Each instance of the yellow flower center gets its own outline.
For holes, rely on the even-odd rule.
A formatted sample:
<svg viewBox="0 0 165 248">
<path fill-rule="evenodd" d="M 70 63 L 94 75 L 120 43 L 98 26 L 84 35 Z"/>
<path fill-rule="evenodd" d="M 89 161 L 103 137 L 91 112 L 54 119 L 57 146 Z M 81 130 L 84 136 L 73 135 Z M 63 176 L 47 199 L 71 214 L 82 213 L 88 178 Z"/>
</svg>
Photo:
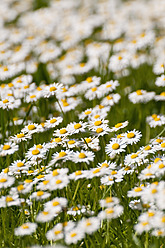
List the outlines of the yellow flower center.
<svg viewBox="0 0 165 248">
<path fill-rule="evenodd" d="M 131 132 L 127 134 L 127 138 L 134 138 L 135 136 L 136 135 L 132 132 Z"/>
<path fill-rule="evenodd" d="M 8 93 L 7 96 L 13 96 L 13 94 L 12 93 Z"/>
<path fill-rule="evenodd" d="M 7 196 L 6 198 L 6 202 L 10 202 L 14 200 L 13 199 L 11 196 Z"/>
<path fill-rule="evenodd" d="M 85 65 L 85 63 L 80 63 L 80 67 L 84 67 Z"/>
<path fill-rule="evenodd" d="M 62 180 L 58 179 L 57 181 L 56 179 L 56 184 L 58 184 L 62 183 Z"/>
<path fill-rule="evenodd" d="M 89 83 L 93 82 L 92 81 L 92 77 L 89 77 L 85 80 Z"/>
<path fill-rule="evenodd" d="M 111 174 L 112 175 L 114 175 L 118 173 L 116 171 L 112 171 Z"/>
<path fill-rule="evenodd" d="M 17 167 L 21 167 L 25 165 L 24 164 L 23 162 L 18 162 L 17 165 Z"/>
<path fill-rule="evenodd" d="M 18 187 L 17 185 L 17 190 L 20 191 L 24 189 L 24 186 L 23 185 L 19 185 Z"/>
<path fill-rule="evenodd" d="M 148 212 L 148 216 L 151 217 L 153 217 L 155 214 L 152 212 Z"/>
<path fill-rule="evenodd" d="M 96 126 L 98 126 L 102 124 L 102 121 L 100 120 L 98 121 L 97 121 L 93 124 Z"/>
<path fill-rule="evenodd" d="M 161 220 L 161 222 L 165 223 L 165 216 L 163 216 Z"/>
<path fill-rule="evenodd" d="M 30 183 L 34 180 L 30 179 L 27 179 L 26 178 L 25 183 Z"/>
<path fill-rule="evenodd" d="M 148 225 L 148 222 L 142 222 L 141 224 L 144 226 Z"/>
<path fill-rule="evenodd" d="M 36 144 L 36 148 L 41 149 L 44 147 L 40 144 L 38 144 L 37 146 Z"/>
<path fill-rule="evenodd" d="M 135 192 L 139 192 L 142 191 L 142 188 L 140 187 L 138 187 L 134 189 Z"/>
<path fill-rule="evenodd" d="M 152 114 L 152 118 L 155 119 L 157 116 L 157 114 Z"/>
<path fill-rule="evenodd" d="M 1 178 L 0 181 L 0 183 L 4 183 L 8 180 L 5 178 Z"/>
<path fill-rule="evenodd" d="M 154 121 L 159 121 L 160 119 L 161 118 L 158 117 L 154 118 Z"/>
<path fill-rule="evenodd" d="M 52 205 L 54 206 L 52 207 L 58 206 L 60 203 L 57 201 L 53 201 Z"/>
<path fill-rule="evenodd" d="M 30 98 L 32 99 L 36 97 L 36 95 L 31 95 Z"/>
<path fill-rule="evenodd" d="M 155 158 L 154 163 L 156 163 L 160 161 L 162 159 L 158 158 Z"/>
<path fill-rule="evenodd" d="M 157 144 L 158 143 L 160 143 L 164 140 L 160 139 L 156 139 Z"/>
<path fill-rule="evenodd" d="M 84 112 L 86 116 L 87 115 L 88 115 L 92 112 L 90 111 L 86 111 Z"/>
<path fill-rule="evenodd" d="M 46 180 L 42 182 L 45 186 L 46 185 L 49 183 L 49 180 Z"/>
<path fill-rule="evenodd" d="M 38 191 L 37 194 L 38 198 L 39 197 L 44 195 L 44 192 L 42 191 Z"/>
<path fill-rule="evenodd" d="M 165 148 L 165 143 L 162 143 L 161 146 L 163 148 Z"/>
<path fill-rule="evenodd" d="M 147 151 L 151 149 L 151 147 L 149 146 L 147 146 L 143 149 Z"/>
<path fill-rule="evenodd" d="M 8 85 L 10 88 L 14 86 L 13 83 L 9 83 Z"/>
<path fill-rule="evenodd" d="M 110 166 L 106 163 L 103 163 L 101 166 L 101 168 L 106 167 L 106 168 Z"/>
<path fill-rule="evenodd" d="M 78 123 L 74 125 L 74 129 L 78 129 L 82 127 L 83 126 L 79 123 Z"/>
<path fill-rule="evenodd" d="M 46 177 L 44 175 L 41 175 L 37 176 L 37 179 L 40 179 Z"/>
<path fill-rule="evenodd" d="M 71 145 L 75 143 L 75 140 L 72 140 L 68 141 L 68 144 Z"/>
<path fill-rule="evenodd" d="M 90 221 L 86 221 L 86 226 L 91 226 L 92 223 Z"/>
<path fill-rule="evenodd" d="M 94 92 L 98 89 L 95 87 L 94 87 L 90 90 L 93 92 Z"/>
<path fill-rule="evenodd" d="M 122 56 L 118 56 L 118 60 L 122 60 L 123 59 Z"/>
<path fill-rule="evenodd" d="M 104 131 L 103 130 L 102 128 L 97 128 L 96 131 L 96 133 L 100 133 Z"/>
<path fill-rule="evenodd" d="M 108 88 L 109 88 L 113 85 L 109 84 L 105 87 Z"/>
<path fill-rule="evenodd" d="M 131 159 L 133 159 L 139 156 L 137 155 L 139 154 L 132 154 L 131 157 Z"/>
<path fill-rule="evenodd" d="M 25 136 L 23 133 L 19 133 L 21 134 L 17 134 L 17 138 L 21 138 Z"/>
<path fill-rule="evenodd" d="M 52 124 L 56 122 L 58 120 L 54 119 L 51 119 L 53 120 L 50 120 L 51 125 Z"/>
<path fill-rule="evenodd" d="M 72 238 L 76 236 L 78 234 L 76 233 L 71 233 L 71 235 L 70 235 Z"/>
<path fill-rule="evenodd" d="M 146 173 L 145 176 L 150 176 L 154 174 L 151 173 Z"/>
<path fill-rule="evenodd" d="M 94 118 L 96 119 L 100 117 L 99 113 L 98 115 L 95 115 Z"/>
<path fill-rule="evenodd" d="M 138 95 L 142 95 L 143 94 L 141 90 L 137 90 L 136 93 Z"/>
<path fill-rule="evenodd" d="M 34 124 L 30 124 L 32 125 L 28 125 L 28 130 L 34 130 L 36 128 Z"/>
<path fill-rule="evenodd" d="M 4 171 L 4 173 L 8 173 L 9 172 L 9 168 L 5 168 Z"/>
<path fill-rule="evenodd" d="M 96 174 L 100 172 L 100 169 L 98 168 L 94 170 L 93 173 L 94 174 Z"/>
<path fill-rule="evenodd" d="M 50 92 L 52 92 L 56 90 L 58 88 L 54 87 L 50 87 Z"/>
<path fill-rule="evenodd" d="M 88 144 L 89 143 L 92 141 L 90 138 L 86 138 L 85 140 Z"/>
<path fill-rule="evenodd" d="M 57 138 L 56 138 L 53 140 L 57 143 L 61 142 L 62 139 L 59 137 Z"/>
<path fill-rule="evenodd" d="M 112 197 L 108 197 L 104 200 L 106 200 L 106 203 L 110 203 L 113 202 L 113 198 Z"/>
<path fill-rule="evenodd" d="M 23 229 L 29 229 L 29 226 L 26 224 L 24 224 L 20 227 Z"/>
<path fill-rule="evenodd" d="M 110 208 L 109 208 L 105 210 L 106 212 L 106 214 L 110 214 L 114 213 L 114 210 Z"/>
<path fill-rule="evenodd" d="M 55 176 L 59 175 L 59 174 L 57 170 L 58 169 L 54 170 L 53 169 L 52 175 Z"/>
<path fill-rule="evenodd" d="M 77 176 L 82 174 L 82 171 L 80 170 L 78 171 L 76 171 L 75 174 Z"/>
<path fill-rule="evenodd" d="M 79 153 L 79 156 L 77 156 L 81 159 L 85 158 L 86 157 L 85 153 Z"/>
<path fill-rule="evenodd" d="M 37 149 L 33 150 L 32 151 L 32 155 L 37 155 L 41 152 Z"/>
<path fill-rule="evenodd" d="M 61 129 L 60 132 L 60 134 L 64 134 L 68 131 L 65 129 Z"/>
<path fill-rule="evenodd" d="M 117 123 L 115 126 L 115 128 L 118 128 L 122 126 L 124 124 L 121 123 Z"/>
<path fill-rule="evenodd" d="M 61 232 L 62 231 L 58 230 L 53 233 L 56 235 L 57 235 L 61 233 Z"/>
<path fill-rule="evenodd" d="M 159 169 L 163 169 L 165 166 L 162 162 L 159 166 Z"/>
<path fill-rule="evenodd" d="M 112 149 L 115 150 L 119 149 L 120 145 L 118 143 L 114 143 L 112 146 Z"/>
<path fill-rule="evenodd" d="M 152 189 L 151 193 L 153 194 L 157 193 L 157 189 Z"/>
<path fill-rule="evenodd" d="M 112 100 L 113 98 L 113 97 L 109 95 L 110 96 L 105 97 L 108 99 L 106 100 Z"/>
<path fill-rule="evenodd" d="M 165 96 L 165 92 L 163 92 L 159 95 L 162 96 L 164 97 Z M 164 80 L 165 80 L 165 79 L 164 78 Z"/>
<path fill-rule="evenodd" d="M 59 158 L 66 156 L 66 153 L 64 152 L 59 152 Z"/>
<path fill-rule="evenodd" d="M 9 150 L 11 148 L 10 145 L 4 145 L 3 148 L 3 150 Z"/>
</svg>

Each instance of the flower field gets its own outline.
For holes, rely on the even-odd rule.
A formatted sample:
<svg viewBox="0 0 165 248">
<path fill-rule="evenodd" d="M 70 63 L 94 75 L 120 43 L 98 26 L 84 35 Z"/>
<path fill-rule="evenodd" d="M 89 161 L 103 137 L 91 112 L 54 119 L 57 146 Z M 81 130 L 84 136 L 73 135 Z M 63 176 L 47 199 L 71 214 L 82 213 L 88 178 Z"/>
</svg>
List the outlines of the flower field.
<svg viewBox="0 0 165 248">
<path fill-rule="evenodd" d="M 165 0 L 136 0 L 132 1 L 110 0 L 28 0 L 24 1 L 6 0 L 1 3 L 0 14 L 0 226 L 0 247 L 31 248 L 47 247 L 62 248 L 76 247 L 89 248 L 165 248 L 165 54 Z"/>
</svg>

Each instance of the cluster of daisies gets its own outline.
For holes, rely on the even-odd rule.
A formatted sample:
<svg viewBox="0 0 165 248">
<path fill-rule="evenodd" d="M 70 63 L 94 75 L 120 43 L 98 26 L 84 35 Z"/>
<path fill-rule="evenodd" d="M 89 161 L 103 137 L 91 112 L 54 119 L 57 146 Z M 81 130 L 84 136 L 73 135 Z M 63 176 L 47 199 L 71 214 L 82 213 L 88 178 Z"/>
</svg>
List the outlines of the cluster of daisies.
<svg viewBox="0 0 165 248">
<path fill-rule="evenodd" d="M 91 1 L 57 0 L 50 0 L 47 7 L 34 10 L 36 2 L 31 0 L 23 1 L 8 0 L 2 4 L 0 12 L 0 116 L 1 123 L 0 132 L 0 159 L 1 163 L 0 178 L 0 208 L 7 210 L 12 222 L 10 232 L 14 238 L 11 243 L 23 241 L 24 237 L 30 235 L 32 241 L 26 244 L 34 248 L 48 244 L 52 247 L 63 248 L 70 245 L 83 246 L 91 239 L 90 235 L 109 236 L 109 222 L 118 218 L 121 225 L 127 230 L 126 223 L 123 217 L 127 212 L 131 214 L 135 212 L 138 216 L 130 221 L 133 228 L 131 232 L 141 235 L 146 232 L 153 237 L 165 237 L 165 184 L 163 180 L 165 173 L 165 136 L 156 130 L 164 130 L 165 120 L 164 106 L 165 96 L 165 68 L 164 1 L 151 0 L 149 5 L 144 1 L 133 1 L 128 4 L 120 1 L 98 0 L 96 4 Z M 141 117 L 137 116 L 132 124 L 126 110 L 135 106 L 142 112 L 149 105 L 149 111 L 145 117 L 147 134 L 146 140 L 142 130 L 137 130 L 136 123 Z M 153 76 L 151 82 L 142 82 L 143 90 L 133 75 L 144 67 L 148 69 Z M 18 222 L 13 224 L 13 212 L 18 213 Z M 5 228 L 5 221 L 2 221 L 3 227 L 2 234 L 8 232 Z M 154 127 L 155 133 L 149 139 Z M 109 238 L 105 238 L 107 246 Z M 129 124 L 134 127 L 127 129 Z M 120 242 L 116 245 L 121 246 Z"/>
</svg>

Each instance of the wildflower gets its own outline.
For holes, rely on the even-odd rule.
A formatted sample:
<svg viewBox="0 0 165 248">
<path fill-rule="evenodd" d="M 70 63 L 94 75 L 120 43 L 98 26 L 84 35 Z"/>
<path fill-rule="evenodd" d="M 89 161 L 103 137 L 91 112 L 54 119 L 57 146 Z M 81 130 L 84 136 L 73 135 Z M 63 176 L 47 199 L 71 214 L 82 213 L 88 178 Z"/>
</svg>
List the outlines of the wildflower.
<svg viewBox="0 0 165 248">
<path fill-rule="evenodd" d="M 165 75 L 162 75 L 156 79 L 155 85 L 159 87 L 165 87 Z"/>
<path fill-rule="evenodd" d="M 13 185 L 15 181 L 15 178 L 13 177 L 7 176 L 9 175 L 1 174 L 0 177 L 0 188 L 7 188 Z"/>
<path fill-rule="evenodd" d="M 96 231 L 100 228 L 100 219 L 96 217 L 91 217 L 87 219 L 82 219 L 80 222 L 79 220 L 78 227 L 83 229 L 85 233 L 90 234 L 91 234 Z"/>
<path fill-rule="evenodd" d="M 131 144 L 132 146 L 133 142 L 135 144 L 139 141 L 142 136 L 141 132 L 140 131 L 136 131 L 135 129 L 132 131 L 127 131 L 127 133 L 125 133 L 124 138 L 124 139 L 127 144 Z"/>
<path fill-rule="evenodd" d="M 109 207 L 99 213 L 98 216 L 100 219 L 111 219 L 119 217 L 123 212 L 123 207 L 119 205 L 115 205 L 114 207 Z"/>
<path fill-rule="evenodd" d="M 41 212 L 37 215 L 36 220 L 38 222 L 43 222 L 41 223 L 48 222 L 54 219 L 54 217 L 58 216 L 54 213 L 54 212 L 50 210 L 51 211 L 45 211 L 45 210 Z"/>
<path fill-rule="evenodd" d="M 45 127 L 48 128 L 53 128 L 58 125 L 63 121 L 63 118 L 61 117 L 56 117 L 54 118 L 55 117 L 51 118 L 51 119 L 46 121 L 45 123 Z"/>
<path fill-rule="evenodd" d="M 74 152 L 71 154 L 71 158 L 70 158 L 73 162 L 78 163 L 84 162 L 88 164 L 94 160 L 94 153 L 90 151 L 87 151 L 81 150 L 81 152 Z"/>
<path fill-rule="evenodd" d="M 114 139 L 116 138 L 112 139 L 108 145 L 106 145 L 105 150 L 107 154 L 111 157 L 113 157 L 115 155 L 125 151 L 126 146 L 125 142 L 121 141 L 123 140 Z"/>
<path fill-rule="evenodd" d="M 67 125 L 67 130 L 69 131 L 70 135 L 75 134 L 81 132 L 85 132 L 85 129 L 87 125 L 87 123 L 83 123 L 81 120 L 79 123 L 74 122 Z"/>
<path fill-rule="evenodd" d="M 19 147 L 19 146 L 14 143 L 10 142 L 6 143 L 4 145 L 0 145 L 0 156 L 4 156 L 13 154 L 14 152 L 18 151 Z"/>
<path fill-rule="evenodd" d="M 101 104 L 101 105 L 106 106 L 112 106 L 118 103 L 121 97 L 117 92 L 116 94 L 112 94 L 108 95 L 102 99 Z"/>
<path fill-rule="evenodd" d="M 76 244 L 78 241 L 83 239 L 85 235 L 85 232 L 79 228 L 77 227 L 74 228 L 70 231 L 67 232 L 65 236 L 65 240 L 66 244 Z"/>
<path fill-rule="evenodd" d="M 145 90 L 138 90 L 135 92 L 133 92 L 128 95 L 129 100 L 134 104 L 139 103 L 146 103 L 154 99 L 155 93 L 156 92 L 148 92 Z"/>
<path fill-rule="evenodd" d="M 111 128 L 112 132 L 115 131 L 115 132 L 119 130 L 120 129 L 124 128 L 128 125 L 128 121 L 124 121 L 126 122 L 117 123 L 114 127 Z"/>
<path fill-rule="evenodd" d="M 36 191 L 38 192 L 33 192 L 31 195 L 31 199 L 34 199 L 38 201 L 46 199 L 51 195 L 50 193 L 42 191 Z"/>
<path fill-rule="evenodd" d="M 17 228 L 15 228 L 14 232 L 16 236 L 19 236 L 30 235 L 36 231 L 37 225 L 36 223 L 32 223 L 28 222 L 23 224 L 19 227 Z"/>
<path fill-rule="evenodd" d="M 52 240 L 55 241 L 61 239 L 64 237 L 63 230 L 63 225 L 60 223 L 59 223 L 53 227 L 54 228 L 50 230 L 46 233 L 46 237 L 48 240 Z"/>
</svg>

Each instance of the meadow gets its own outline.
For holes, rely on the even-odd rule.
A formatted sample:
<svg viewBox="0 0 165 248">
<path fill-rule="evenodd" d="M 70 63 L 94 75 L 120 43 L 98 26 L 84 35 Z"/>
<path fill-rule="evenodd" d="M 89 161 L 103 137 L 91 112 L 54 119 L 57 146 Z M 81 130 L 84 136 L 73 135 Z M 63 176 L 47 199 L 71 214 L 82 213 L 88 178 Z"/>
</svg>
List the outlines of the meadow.
<svg viewBox="0 0 165 248">
<path fill-rule="evenodd" d="M 0 226 L 0 247 L 33 248 L 45 247 L 64 248 L 74 247 L 93 248 L 165 248 L 165 242 L 165 102 L 165 20 L 164 16 L 165 4 L 164 0 L 136 0 L 132 1 L 108 0 L 75 1 L 71 0 L 30 0 L 24 1 L 8 0 L 1 3 L 0 14 Z"/>
</svg>

